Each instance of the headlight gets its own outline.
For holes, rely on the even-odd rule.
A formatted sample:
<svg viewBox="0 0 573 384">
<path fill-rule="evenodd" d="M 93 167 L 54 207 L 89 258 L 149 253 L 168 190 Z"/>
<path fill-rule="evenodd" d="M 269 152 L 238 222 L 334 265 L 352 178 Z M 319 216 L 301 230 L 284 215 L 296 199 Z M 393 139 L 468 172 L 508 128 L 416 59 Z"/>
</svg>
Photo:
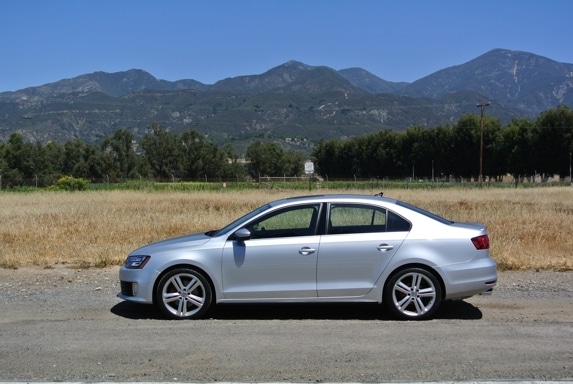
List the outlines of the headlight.
<svg viewBox="0 0 573 384">
<path fill-rule="evenodd" d="M 142 256 L 137 255 L 133 256 L 128 256 L 124 264 L 124 267 L 131 269 L 139 269 L 143 268 L 150 258 L 150 256 Z"/>
</svg>

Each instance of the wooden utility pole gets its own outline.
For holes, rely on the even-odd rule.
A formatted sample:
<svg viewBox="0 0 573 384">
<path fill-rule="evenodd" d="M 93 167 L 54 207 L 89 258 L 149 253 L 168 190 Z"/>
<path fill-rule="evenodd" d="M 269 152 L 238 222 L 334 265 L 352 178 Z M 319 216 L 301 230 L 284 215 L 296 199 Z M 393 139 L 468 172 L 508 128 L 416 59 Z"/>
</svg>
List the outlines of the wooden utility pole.
<svg viewBox="0 0 573 384">
<path fill-rule="evenodd" d="M 482 187 L 483 175 L 483 146 L 484 124 L 484 115 L 485 107 L 489 106 L 490 104 L 489 102 L 485 103 L 482 101 L 476 106 L 481 109 L 480 120 L 480 147 L 479 170 L 479 185 L 480 189 Z"/>
</svg>

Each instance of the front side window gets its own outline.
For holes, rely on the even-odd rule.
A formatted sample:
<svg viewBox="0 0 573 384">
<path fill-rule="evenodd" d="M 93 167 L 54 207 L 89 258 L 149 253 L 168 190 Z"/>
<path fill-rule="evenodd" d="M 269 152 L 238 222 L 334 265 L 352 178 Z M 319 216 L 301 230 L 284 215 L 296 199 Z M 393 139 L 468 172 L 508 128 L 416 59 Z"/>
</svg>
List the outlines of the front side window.
<svg viewBox="0 0 573 384">
<path fill-rule="evenodd" d="M 251 232 L 251 239 L 264 238 L 286 237 L 301 236 L 310 236 L 315 234 L 320 204 L 312 204 L 301 206 L 291 207 L 282 209 L 265 216 L 253 222 L 248 224 L 245 228 Z"/>
</svg>

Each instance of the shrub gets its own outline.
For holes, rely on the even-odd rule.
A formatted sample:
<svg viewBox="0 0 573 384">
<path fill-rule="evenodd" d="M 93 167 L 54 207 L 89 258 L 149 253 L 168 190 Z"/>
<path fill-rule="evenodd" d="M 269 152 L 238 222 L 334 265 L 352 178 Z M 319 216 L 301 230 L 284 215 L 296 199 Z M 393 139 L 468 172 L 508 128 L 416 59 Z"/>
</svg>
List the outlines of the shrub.
<svg viewBox="0 0 573 384">
<path fill-rule="evenodd" d="M 80 178 L 76 178 L 69 176 L 62 177 L 56 182 L 55 187 L 60 190 L 71 191 L 81 191 L 89 189 L 90 181 L 85 179 Z"/>
</svg>

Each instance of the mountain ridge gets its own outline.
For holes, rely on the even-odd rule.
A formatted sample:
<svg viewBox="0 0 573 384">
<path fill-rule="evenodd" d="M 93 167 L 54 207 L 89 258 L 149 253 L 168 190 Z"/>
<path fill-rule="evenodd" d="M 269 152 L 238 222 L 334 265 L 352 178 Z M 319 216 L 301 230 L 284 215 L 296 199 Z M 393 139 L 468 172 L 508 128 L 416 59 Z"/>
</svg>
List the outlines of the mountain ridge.
<svg viewBox="0 0 573 384">
<path fill-rule="evenodd" d="M 476 103 L 482 100 L 490 101 L 487 114 L 506 122 L 516 117 L 534 118 L 543 111 L 561 104 L 573 106 L 573 64 L 561 63 L 527 52 L 494 49 L 465 63 L 440 70 L 411 83 L 386 81 L 361 68 L 335 70 L 326 66 L 312 66 L 292 60 L 256 75 L 246 75 L 223 79 L 209 85 L 190 79 L 171 81 L 158 79 L 140 68 L 111 74 L 100 71 L 34 87 L 0 93 L 0 139 L 5 140 L 12 132 L 19 132 L 30 140 L 41 141 L 79 139 L 94 143 L 118 129 L 128 129 L 138 137 L 144 134 L 152 123 L 159 123 L 174 131 L 194 129 L 219 142 L 237 143 L 261 138 L 274 139 L 297 137 L 306 143 L 322 139 L 350 137 L 382 129 L 402 130 L 414 125 L 429 127 L 451 123 L 465 113 L 476 113 Z"/>
<path fill-rule="evenodd" d="M 419 97 L 425 96 L 436 97 L 443 93 L 471 90 L 483 94 L 489 98 L 502 104 L 523 109 L 531 109 L 535 115 L 558 104 L 573 104 L 573 64 L 562 63 L 537 55 L 521 51 L 512 51 L 504 49 L 494 49 L 463 64 L 445 68 L 412 83 L 405 87 L 404 94 Z M 484 68 L 492 68 L 495 64 L 495 70 L 484 71 Z M 529 93 L 523 97 L 519 95 L 524 93 Z M 439 83 L 439 95 L 436 90 Z M 549 85 L 549 90 L 542 90 Z"/>
</svg>

